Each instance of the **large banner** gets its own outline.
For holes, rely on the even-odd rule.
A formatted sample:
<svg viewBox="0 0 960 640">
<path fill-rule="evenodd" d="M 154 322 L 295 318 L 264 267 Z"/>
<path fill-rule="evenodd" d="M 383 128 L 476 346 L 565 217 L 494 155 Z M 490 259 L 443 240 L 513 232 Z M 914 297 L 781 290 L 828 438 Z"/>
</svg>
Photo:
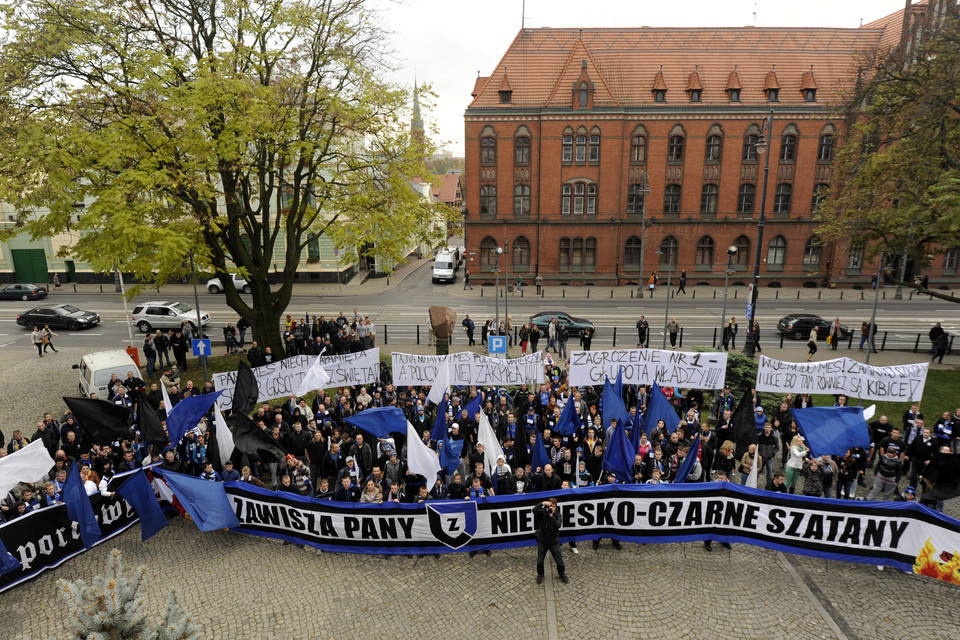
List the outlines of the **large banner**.
<svg viewBox="0 0 960 640">
<path fill-rule="evenodd" d="M 379 380 L 380 372 L 380 348 L 373 348 L 361 352 L 330 356 L 301 355 L 288 357 L 282 360 L 252 369 L 258 382 L 259 394 L 258 400 L 262 401 L 284 397 L 296 393 L 302 379 L 319 356 L 323 367 L 330 376 L 329 387 L 368 384 Z M 232 406 L 234 389 L 236 384 L 236 371 L 214 373 L 212 377 L 216 389 L 224 392 L 217 400 L 217 406 L 223 410 Z"/>
<path fill-rule="evenodd" d="M 0 593 L 65 562 L 85 550 L 80 535 L 77 523 L 69 520 L 66 505 L 57 505 L 32 512 L 0 526 L 0 537 L 9 553 L 21 563 L 20 569 L 0 575 Z M 97 545 L 119 534 L 139 520 L 131 506 L 117 495 L 107 497 L 95 493 L 90 499 L 101 530 L 102 536 Z"/>
<path fill-rule="evenodd" d="M 780 393 L 843 394 L 862 399 L 896 402 L 913 402 L 921 400 L 929 366 L 927 362 L 883 367 L 870 366 L 846 357 L 816 362 L 788 362 L 760 356 L 756 386 L 757 391 L 768 391 Z"/>
<path fill-rule="evenodd" d="M 392 356 L 392 367 L 393 383 L 398 386 L 431 385 L 436 380 L 440 367 L 448 362 L 450 369 L 450 384 L 455 385 L 499 386 L 516 385 L 524 383 L 544 383 L 543 354 L 539 352 L 511 359 L 504 359 L 486 356 L 472 352 L 462 352 L 441 356 L 419 355 L 394 352 Z"/>
<path fill-rule="evenodd" d="M 488 498 L 478 501 L 432 501 L 419 504 L 358 504 L 308 498 L 256 488 L 246 483 L 226 483 L 226 490 L 241 524 L 235 531 L 307 544 L 327 551 L 404 554 L 503 549 L 535 544 L 533 506 L 551 496 L 557 497 L 562 518 L 561 541 L 592 540 L 602 536 L 635 543 L 680 542 L 707 540 L 746 543 L 797 554 L 879 565 L 887 565 L 960 584 L 960 522 L 916 503 L 858 502 L 778 494 L 729 483 L 700 483 L 673 485 L 611 485 L 570 490 Z"/>
<path fill-rule="evenodd" d="M 570 385 L 582 386 L 603 384 L 605 375 L 613 381 L 621 369 L 624 383 L 650 385 L 656 382 L 662 386 L 674 386 L 703 389 L 719 389 L 723 387 L 727 362 L 727 352 L 686 352 L 652 349 L 612 349 L 591 351 L 571 351 L 570 356 Z"/>
</svg>

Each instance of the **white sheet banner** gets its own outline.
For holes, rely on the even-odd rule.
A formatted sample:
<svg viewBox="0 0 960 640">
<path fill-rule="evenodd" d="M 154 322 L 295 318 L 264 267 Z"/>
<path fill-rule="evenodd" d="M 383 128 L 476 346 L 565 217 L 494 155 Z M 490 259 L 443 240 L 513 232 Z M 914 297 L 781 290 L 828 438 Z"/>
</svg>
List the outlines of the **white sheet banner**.
<svg viewBox="0 0 960 640">
<path fill-rule="evenodd" d="M 485 356 L 472 352 L 462 352 L 441 356 L 419 355 L 394 352 L 392 356 L 393 382 L 397 386 L 432 385 L 437 378 L 441 366 L 446 363 L 449 365 L 449 385 L 491 385 L 502 386 L 526 383 L 542 383 L 544 379 L 543 361 L 541 352 L 510 359 L 504 359 Z"/>
<path fill-rule="evenodd" d="M 380 351 L 378 347 L 360 352 L 329 356 L 304 355 L 288 357 L 283 360 L 258 367 L 252 369 L 257 380 L 259 389 L 258 401 L 274 399 L 287 396 L 296 393 L 302 380 L 315 361 L 319 356 L 323 367 L 330 376 L 328 387 L 371 383 L 377 381 L 380 375 Z M 236 371 L 212 374 L 216 389 L 225 392 L 218 398 L 217 405 L 222 410 L 230 408 L 233 402 L 233 392 L 236 382 Z"/>
<path fill-rule="evenodd" d="M 590 351 L 574 351 L 570 353 L 570 368 L 569 377 L 571 385 L 580 386 L 604 384 L 604 376 L 614 380 L 621 369 L 624 383 L 650 385 L 656 382 L 662 386 L 678 386 L 686 388 L 718 389 L 723 387 L 727 362 L 727 352 L 687 352 L 651 349 L 613 349 Z"/>
<path fill-rule="evenodd" d="M 858 398 L 896 402 L 913 402 L 921 400 L 929 366 L 927 362 L 882 367 L 870 366 L 846 357 L 817 362 L 787 362 L 761 356 L 759 363 L 756 387 L 757 391 L 785 392 L 816 394 L 840 393 Z"/>
</svg>

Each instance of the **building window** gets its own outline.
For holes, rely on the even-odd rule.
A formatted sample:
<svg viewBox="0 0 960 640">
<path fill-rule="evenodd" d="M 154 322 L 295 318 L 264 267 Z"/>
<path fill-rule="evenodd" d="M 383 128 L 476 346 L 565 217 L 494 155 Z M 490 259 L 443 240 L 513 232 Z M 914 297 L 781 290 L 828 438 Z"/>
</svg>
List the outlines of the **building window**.
<svg viewBox="0 0 960 640">
<path fill-rule="evenodd" d="M 792 185 L 785 183 L 777 184 L 773 209 L 774 213 L 786 214 L 790 212 L 792 193 Z"/>
<path fill-rule="evenodd" d="M 684 149 L 684 136 L 678 135 L 674 135 L 669 137 L 668 146 L 668 162 L 682 162 Z"/>
<path fill-rule="evenodd" d="M 282 210 L 286 210 L 290 208 L 293 201 L 293 188 L 285 185 L 281 188 L 280 195 L 280 201 L 281 199 L 280 207 Z"/>
<path fill-rule="evenodd" d="M 655 103 L 664 103 L 666 100 L 666 90 L 659 89 L 654 91 Z"/>
<path fill-rule="evenodd" d="M 696 248 L 696 256 L 695 261 L 696 265 L 707 266 L 712 266 L 714 257 L 714 248 L 715 244 L 713 239 L 709 236 L 702 236 L 698 242 Z"/>
<path fill-rule="evenodd" d="M 576 153 L 575 160 L 577 163 L 581 163 L 585 162 L 586 158 L 586 153 L 587 135 L 576 135 Z"/>
<path fill-rule="evenodd" d="M 819 268 L 821 260 L 821 254 L 822 244 L 819 236 L 815 235 L 809 238 L 804 245 L 803 260 L 803 266 L 808 269 Z"/>
<path fill-rule="evenodd" d="M 743 214 L 751 214 L 754 212 L 756 191 L 756 185 L 749 183 L 745 183 L 740 185 L 738 193 L 738 197 L 737 212 Z"/>
<path fill-rule="evenodd" d="M 481 215 L 496 215 L 497 209 L 496 186 L 487 185 L 480 188 L 480 211 Z"/>
<path fill-rule="evenodd" d="M 595 270 L 597 253 L 597 242 L 595 237 L 589 237 L 585 239 L 584 252 L 584 263 L 586 270 L 591 271 Z"/>
<path fill-rule="evenodd" d="M 767 92 L 768 102 L 774 103 L 775 102 L 779 102 L 779 89 L 768 89 Z"/>
<path fill-rule="evenodd" d="M 498 246 L 496 241 L 494 238 L 487 236 L 481 241 L 479 249 L 481 267 L 489 267 L 492 269 L 498 265 L 498 254 L 495 252 Z"/>
<path fill-rule="evenodd" d="M 632 136 L 631 143 L 631 151 L 630 162 L 640 164 L 645 163 L 646 137 L 641 135 Z"/>
<path fill-rule="evenodd" d="M 526 185 L 517 185 L 514 189 L 514 216 L 528 216 L 530 213 L 530 187 Z"/>
<path fill-rule="evenodd" d="M 595 215 L 597 212 L 597 189 L 596 185 L 591 184 L 587 186 L 587 206 L 586 213 L 589 215 Z"/>
<path fill-rule="evenodd" d="M 572 185 L 563 185 L 562 190 L 562 214 L 569 215 L 571 212 L 571 205 Z"/>
<path fill-rule="evenodd" d="M 569 238 L 563 237 L 559 241 L 559 246 L 558 263 L 561 271 L 567 271 L 570 269 L 571 255 L 571 242 Z"/>
<path fill-rule="evenodd" d="M 501 105 L 502 104 L 511 104 L 512 91 L 506 90 L 502 90 L 498 92 Z"/>
<path fill-rule="evenodd" d="M 748 134 L 744 136 L 742 154 L 742 161 L 755 162 L 757 159 L 757 144 L 760 136 L 753 134 Z"/>
<path fill-rule="evenodd" d="M 864 245 L 858 241 L 850 245 L 848 249 L 847 266 L 847 270 L 852 271 L 859 271 L 862 267 L 864 251 Z"/>
<path fill-rule="evenodd" d="M 520 165 L 525 165 L 529 164 L 530 158 L 530 139 L 525 137 L 515 138 L 515 164 Z"/>
<path fill-rule="evenodd" d="M 572 246 L 570 254 L 570 267 L 572 271 L 583 271 L 584 251 L 584 243 L 582 238 L 576 237 L 572 241 Z"/>
<path fill-rule="evenodd" d="M 712 135 L 707 138 L 705 153 L 705 162 L 720 162 L 721 158 L 722 138 L 718 135 Z"/>
<path fill-rule="evenodd" d="M 750 252 L 751 242 L 745 235 L 741 235 L 734 241 L 734 245 L 738 250 L 731 263 L 735 265 L 746 266 L 750 261 Z"/>
<path fill-rule="evenodd" d="M 659 263 L 663 268 L 673 269 L 677 266 L 678 242 L 677 238 L 671 235 L 664 238 L 661 242 L 659 248 Z"/>
<path fill-rule="evenodd" d="M 588 107 L 588 95 L 589 95 L 587 82 L 582 82 L 579 87 L 578 97 L 579 107 L 584 108 Z"/>
<path fill-rule="evenodd" d="M 956 248 L 952 248 L 947 250 L 944 255 L 943 268 L 945 272 L 955 273 L 957 269 L 958 258 L 958 254 L 960 254 L 960 249 Z"/>
<path fill-rule="evenodd" d="M 309 233 L 307 237 L 307 261 L 312 263 L 319 262 L 320 256 L 319 236 L 315 233 Z"/>
<path fill-rule="evenodd" d="M 717 209 L 718 191 L 718 186 L 715 184 L 705 184 L 702 189 L 701 200 L 701 205 L 700 209 L 701 213 L 708 214 L 716 213 Z"/>
<path fill-rule="evenodd" d="M 514 242 L 513 253 L 512 258 L 514 267 L 524 267 L 529 268 L 531 255 L 531 246 L 529 241 L 523 236 L 518 236 Z"/>
<path fill-rule="evenodd" d="M 572 162 L 573 158 L 573 135 L 564 135 L 562 138 L 562 162 Z"/>
<path fill-rule="evenodd" d="M 696 89 L 691 89 L 690 92 L 690 102 L 697 103 L 701 102 L 702 94 L 702 90 Z"/>
<path fill-rule="evenodd" d="M 589 155 L 588 157 L 590 162 L 599 162 L 600 156 L 600 135 L 590 135 L 589 140 Z"/>
<path fill-rule="evenodd" d="M 741 100 L 741 89 L 729 89 L 729 102 L 734 103 L 739 103 Z"/>
<path fill-rule="evenodd" d="M 827 163 L 832 161 L 834 146 L 834 136 L 831 134 L 825 134 L 820 136 L 818 150 L 818 161 L 821 162 Z"/>
<path fill-rule="evenodd" d="M 490 137 L 481 138 L 481 164 L 488 165 L 496 163 L 496 138 Z"/>
<path fill-rule="evenodd" d="M 640 265 L 640 258 L 641 242 L 639 238 L 635 236 L 632 236 L 626 240 L 624 251 L 624 264 L 629 267 L 638 268 Z"/>
<path fill-rule="evenodd" d="M 627 214 L 640 214 L 644 212 L 644 204 L 645 192 L 642 184 L 632 184 L 628 187 L 627 208 Z"/>
<path fill-rule="evenodd" d="M 574 200 L 573 213 L 576 215 L 582 215 L 584 212 L 584 199 L 586 186 L 583 182 L 574 184 Z"/>
<path fill-rule="evenodd" d="M 679 214 L 681 202 L 681 189 L 680 185 L 674 184 L 670 184 L 665 187 L 664 206 L 664 214 Z"/>
<path fill-rule="evenodd" d="M 782 137 L 780 153 L 780 161 L 786 163 L 791 163 L 795 161 L 797 137 L 791 134 L 787 134 Z"/>
<path fill-rule="evenodd" d="M 816 102 L 816 89 L 809 88 L 804 91 L 804 96 L 805 102 L 812 103 Z"/>
<path fill-rule="evenodd" d="M 811 203 L 811 212 L 815 213 L 819 211 L 821 205 L 825 202 L 829 188 L 829 185 L 825 183 L 819 183 L 814 185 Z"/>
<path fill-rule="evenodd" d="M 787 244 L 783 236 L 778 235 L 771 240 L 768 246 L 767 264 L 768 270 L 772 268 L 782 269 L 785 263 Z"/>
</svg>

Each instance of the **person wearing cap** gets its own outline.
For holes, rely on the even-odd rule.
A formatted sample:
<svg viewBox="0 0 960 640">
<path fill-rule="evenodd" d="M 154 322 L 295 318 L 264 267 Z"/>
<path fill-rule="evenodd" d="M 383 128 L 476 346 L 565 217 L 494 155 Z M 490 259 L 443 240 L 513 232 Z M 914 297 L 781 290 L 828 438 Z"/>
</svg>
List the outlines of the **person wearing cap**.
<svg viewBox="0 0 960 640">
<path fill-rule="evenodd" d="M 345 465 L 340 471 L 337 480 L 338 485 L 344 478 L 350 478 L 352 486 L 358 486 L 362 479 L 362 478 L 356 465 L 355 458 L 349 455 L 344 461 Z"/>
<path fill-rule="evenodd" d="M 785 465 L 786 475 L 786 484 L 789 493 L 794 494 L 797 483 L 798 477 L 803 467 L 803 463 L 809 453 L 809 449 L 805 445 L 803 436 L 798 434 L 792 438 L 789 450 L 789 457 Z"/>
<path fill-rule="evenodd" d="M 907 486 L 902 495 L 896 495 L 893 499 L 894 502 L 917 502 L 916 490 L 914 486 Z"/>
<path fill-rule="evenodd" d="M 555 562 L 560 579 L 566 584 L 570 581 L 565 572 L 565 566 L 562 558 L 559 535 L 562 524 L 556 498 L 551 497 L 535 506 L 533 510 L 534 518 L 535 534 L 537 542 L 537 585 L 542 584 L 545 571 L 544 562 L 547 552 L 550 552 Z"/>
</svg>

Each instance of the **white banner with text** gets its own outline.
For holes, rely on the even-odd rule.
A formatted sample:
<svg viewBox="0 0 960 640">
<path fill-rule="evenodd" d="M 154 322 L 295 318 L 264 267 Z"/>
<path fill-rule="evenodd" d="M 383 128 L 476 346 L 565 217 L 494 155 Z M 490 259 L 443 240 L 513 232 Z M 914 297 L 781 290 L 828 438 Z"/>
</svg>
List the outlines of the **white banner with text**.
<svg viewBox="0 0 960 640">
<path fill-rule="evenodd" d="M 462 352 L 441 356 L 420 355 L 395 352 L 392 355 L 392 371 L 393 383 L 398 386 L 431 385 L 436 379 L 441 366 L 448 363 L 450 374 L 449 382 L 453 385 L 503 386 L 527 383 L 542 383 L 544 379 L 543 361 L 541 352 L 510 359 L 485 356 L 472 352 Z"/>
<path fill-rule="evenodd" d="M 673 386 L 702 389 L 719 389 L 723 387 L 727 362 L 727 352 L 687 352 L 652 349 L 612 349 L 591 351 L 571 351 L 569 381 L 572 386 L 602 385 L 606 376 L 613 381 L 622 369 L 624 383 L 650 385 L 655 382 L 662 386 Z"/>
<path fill-rule="evenodd" d="M 831 394 L 841 394 L 864 399 L 897 402 L 915 402 L 921 400 L 929 366 L 927 362 L 880 367 L 868 365 L 846 357 L 817 362 L 787 362 L 761 356 L 758 368 L 756 390 L 782 393 Z"/>
</svg>

